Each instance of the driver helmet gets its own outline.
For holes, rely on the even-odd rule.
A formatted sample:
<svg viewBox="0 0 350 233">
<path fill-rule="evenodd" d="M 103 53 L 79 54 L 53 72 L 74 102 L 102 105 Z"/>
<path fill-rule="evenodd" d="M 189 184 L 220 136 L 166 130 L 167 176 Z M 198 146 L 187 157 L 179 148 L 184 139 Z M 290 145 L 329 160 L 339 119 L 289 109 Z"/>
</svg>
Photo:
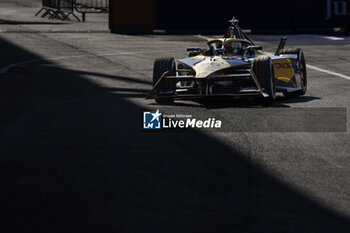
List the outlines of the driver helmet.
<svg viewBox="0 0 350 233">
<path fill-rule="evenodd" d="M 225 44 L 225 55 L 232 56 L 237 56 L 241 55 L 242 51 L 242 44 L 239 42 L 233 42 Z"/>
<path fill-rule="evenodd" d="M 242 54 L 242 44 L 240 42 L 236 43 L 238 42 L 233 42 L 232 44 L 231 42 L 232 51 L 232 55 L 234 56 L 238 56 Z"/>
</svg>

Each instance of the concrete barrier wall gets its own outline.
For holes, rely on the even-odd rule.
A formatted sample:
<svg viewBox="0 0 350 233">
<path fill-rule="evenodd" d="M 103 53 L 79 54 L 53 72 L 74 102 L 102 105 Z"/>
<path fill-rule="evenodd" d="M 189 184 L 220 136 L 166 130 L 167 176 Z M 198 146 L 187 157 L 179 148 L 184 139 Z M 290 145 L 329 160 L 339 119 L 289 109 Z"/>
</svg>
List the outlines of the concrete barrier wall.
<svg viewBox="0 0 350 233">
<path fill-rule="evenodd" d="M 241 28 L 250 29 L 256 32 L 270 32 L 274 33 L 330 31 L 337 27 L 350 29 L 350 0 L 321 0 L 317 1 L 305 0 L 252 0 L 248 1 L 226 0 L 208 2 L 200 0 L 178 0 L 173 2 L 157 0 L 135 0 L 131 2 L 127 2 L 123 0 L 110 0 L 110 29 L 113 31 L 128 31 L 139 32 L 150 31 L 156 29 L 163 29 L 169 32 L 181 33 L 186 32 L 221 32 L 225 30 L 227 26 L 226 21 L 235 15 L 240 21 Z"/>
</svg>

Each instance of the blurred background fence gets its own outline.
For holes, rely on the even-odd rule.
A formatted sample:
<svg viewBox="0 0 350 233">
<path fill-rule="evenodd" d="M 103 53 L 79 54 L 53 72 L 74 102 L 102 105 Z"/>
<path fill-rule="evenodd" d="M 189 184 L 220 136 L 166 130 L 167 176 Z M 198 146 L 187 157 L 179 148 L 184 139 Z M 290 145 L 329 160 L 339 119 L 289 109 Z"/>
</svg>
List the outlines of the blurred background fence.
<svg viewBox="0 0 350 233">
<path fill-rule="evenodd" d="M 109 1 L 107 0 L 75 0 L 75 7 L 76 11 L 82 14 L 82 20 L 85 21 L 86 15 L 88 13 L 107 13 L 109 9 Z"/>
<path fill-rule="evenodd" d="M 54 19 L 69 20 L 71 15 L 79 21 L 81 19 L 73 12 L 75 11 L 81 14 L 82 21 L 86 21 L 86 13 L 107 13 L 109 8 L 109 0 L 42 0 L 42 8 L 35 15 L 43 14 L 40 16 L 44 17 L 49 16 L 50 19 Z"/>
</svg>

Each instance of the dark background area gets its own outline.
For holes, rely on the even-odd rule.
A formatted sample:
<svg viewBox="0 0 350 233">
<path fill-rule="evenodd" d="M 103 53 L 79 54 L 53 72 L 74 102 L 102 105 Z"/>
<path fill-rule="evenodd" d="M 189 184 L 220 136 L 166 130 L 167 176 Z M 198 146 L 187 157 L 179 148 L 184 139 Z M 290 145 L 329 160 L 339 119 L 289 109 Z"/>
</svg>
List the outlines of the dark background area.
<svg viewBox="0 0 350 233">
<path fill-rule="evenodd" d="M 305 0 L 286 0 L 282 1 L 276 0 L 268 0 L 262 1 L 258 0 L 242 1 L 212 1 L 206 2 L 199 0 L 179 0 L 170 4 L 165 1 L 157 1 L 157 28 L 175 31 L 187 31 L 191 32 L 200 31 L 223 31 L 227 25 L 223 24 L 231 17 L 236 16 L 240 21 L 241 28 L 251 29 L 255 32 L 276 32 L 274 33 L 299 32 L 332 31 L 334 27 L 339 27 L 348 30 L 350 25 L 350 1 L 346 0 L 342 1 L 332 0 L 311 1 Z M 330 8 L 326 5 L 330 3 Z"/>
</svg>

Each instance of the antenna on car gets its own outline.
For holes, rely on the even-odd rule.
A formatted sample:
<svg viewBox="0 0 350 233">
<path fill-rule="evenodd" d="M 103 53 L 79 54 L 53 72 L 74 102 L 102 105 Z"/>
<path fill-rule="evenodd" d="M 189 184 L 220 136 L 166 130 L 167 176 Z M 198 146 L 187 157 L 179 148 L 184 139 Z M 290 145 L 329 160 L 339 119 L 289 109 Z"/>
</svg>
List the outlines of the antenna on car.
<svg viewBox="0 0 350 233">
<path fill-rule="evenodd" d="M 234 15 L 233 18 L 227 22 L 231 23 L 232 26 L 234 26 L 238 24 L 239 22 L 240 21 L 236 19 Z"/>
<path fill-rule="evenodd" d="M 234 16 L 231 20 L 227 21 L 231 24 L 230 26 L 227 30 L 224 36 L 224 38 L 228 38 L 243 39 L 250 41 L 252 45 L 255 45 L 253 41 L 244 33 L 242 29 L 238 26 L 239 20 Z"/>
</svg>

